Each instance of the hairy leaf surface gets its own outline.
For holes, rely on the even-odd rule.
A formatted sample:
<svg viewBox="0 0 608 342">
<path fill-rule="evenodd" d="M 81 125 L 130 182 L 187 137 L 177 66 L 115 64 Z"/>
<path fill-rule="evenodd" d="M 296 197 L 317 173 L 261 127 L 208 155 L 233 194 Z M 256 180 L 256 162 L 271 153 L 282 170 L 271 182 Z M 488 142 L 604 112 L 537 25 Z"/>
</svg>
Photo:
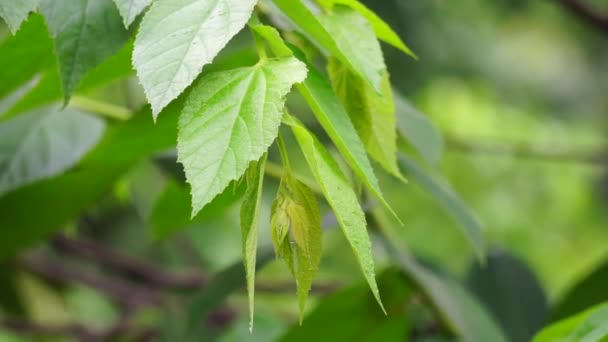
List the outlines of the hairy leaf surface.
<svg viewBox="0 0 608 342">
<path fill-rule="evenodd" d="M 303 81 L 306 76 L 306 66 L 295 58 L 283 58 L 261 62 L 255 66 L 211 73 L 202 78 L 192 90 L 179 121 L 178 148 L 179 161 L 184 165 L 187 178 L 192 187 L 193 207 L 193 215 L 225 189 L 231 181 L 239 178 L 245 171 L 251 161 L 258 160 L 276 138 L 281 119 L 285 97 L 295 83 Z"/>
<path fill-rule="evenodd" d="M 38 5 L 40 0 L 0 0 L 0 16 L 6 23 L 10 31 L 14 34 L 18 31 L 22 23 L 26 19 L 30 12 L 34 11 Z"/>
<path fill-rule="evenodd" d="M 125 27 L 129 27 L 139 14 L 143 12 L 152 2 L 154 0 L 113 0 L 118 8 L 123 20 Z"/>
<path fill-rule="evenodd" d="M 154 118 L 168 104 L 178 96 L 191 84 L 201 72 L 204 65 L 209 64 L 230 39 L 245 26 L 253 10 L 256 0 L 156 0 L 144 17 L 136 40 L 133 55 L 133 64 L 153 110 Z"/>
</svg>

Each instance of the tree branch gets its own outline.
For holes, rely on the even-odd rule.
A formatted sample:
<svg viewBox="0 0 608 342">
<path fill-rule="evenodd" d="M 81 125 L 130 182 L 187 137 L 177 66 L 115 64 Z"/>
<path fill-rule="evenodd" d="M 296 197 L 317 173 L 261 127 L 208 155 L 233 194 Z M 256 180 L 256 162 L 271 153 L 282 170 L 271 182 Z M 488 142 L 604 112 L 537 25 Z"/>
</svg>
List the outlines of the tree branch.
<svg viewBox="0 0 608 342">
<path fill-rule="evenodd" d="M 608 34 L 608 15 L 603 15 L 595 11 L 585 4 L 580 0 L 556 0 L 558 4 L 577 15 L 598 29 Z"/>
</svg>

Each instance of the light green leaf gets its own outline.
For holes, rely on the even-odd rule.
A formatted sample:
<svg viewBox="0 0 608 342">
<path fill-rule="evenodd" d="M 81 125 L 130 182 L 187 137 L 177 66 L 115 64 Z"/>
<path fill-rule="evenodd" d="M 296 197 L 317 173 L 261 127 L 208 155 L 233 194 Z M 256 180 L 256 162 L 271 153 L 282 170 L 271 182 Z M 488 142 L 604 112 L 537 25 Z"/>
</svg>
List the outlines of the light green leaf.
<svg viewBox="0 0 608 342">
<path fill-rule="evenodd" d="M 144 11 L 150 4 L 153 0 L 113 0 L 118 8 L 118 9 L 123 19 L 124 26 L 128 28 L 138 15 Z"/>
<path fill-rule="evenodd" d="M 317 119 L 329 136 L 349 165 L 354 171 L 357 176 L 365 185 L 381 202 L 386 207 L 394 213 L 384 198 L 371 164 L 365 151 L 364 145 L 360 138 L 349 117 L 330 85 L 326 78 L 317 71 L 311 66 L 309 66 L 309 73 L 304 83 L 297 87 L 299 91 L 303 96 L 315 115 Z"/>
<path fill-rule="evenodd" d="M 366 227 L 365 216 L 361 208 L 356 194 L 336 162 L 322 144 L 296 119 L 290 116 L 285 116 L 286 123 L 290 125 L 310 168 L 326 199 L 331 206 L 346 237 L 353 250 L 365 277 L 377 301 L 383 309 L 375 277 L 374 266 L 371 247 L 371 242 Z"/>
<path fill-rule="evenodd" d="M 396 108 L 397 126 L 400 135 L 407 140 L 424 159 L 427 162 L 432 165 L 437 165 L 441 159 L 444 144 L 443 139 L 440 133 L 433 123 L 423 114 L 418 111 L 405 97 L 401 95 L 395 90 L 393 94 Z"/>
<path fill-rule="evenodd" d="M 595 342 L 604 341 L 608 335 L 608 302 L 589 309 L 572 317 L 559 321 L 542 330 L 533 340 L 533 342 Z"/>
<path fill-rule="evenodd" d="M 73 110 L 61 111 L 55 108 L 44 108 L 0 123 L 0 196 L 10 191 L 38 180 L 48 178 L 61 173 L 74 165 L 100 140 L 105 128 L 104 122 L 88 114 Z"/>
<path fill-rule="evenodd" d="M 322 240 L 321 217 L 318 201 L 311 189 L 296 179 L 292 174 L 290 168 L 286 167 L 283 174 L 277 196 L 272 207 L 271 227 L 273 234 L 273 242 L 278 255 L 284 258 L 296 279 L 300 311 L 300 319 L 302 319 L 308 294 L 312 285 L 312 281 L 320 263 L 322 248 Z M 287 234 L 289 227 L 295 243 L 292 247 Z M 283 163 L 289 165 L 287 161 Z"/>
<path fill-rule="evenodd" d="M 485 247 L 482 224 L 479 219 L 474 213 L 458 196 L 447 184 L 432 175 L 426 171 L 413 160 L 402 154 L 399 156 L 399 163 L 406 175 L 416 182 L 426 191 L 438 201 L 441 205 L 453 218 L 460 226 L 465 237 L 481 261 L 485 258 Z"/>
<path fill-rule="evenodd" d="M 106 59 L 116 53 L 127 41 L 129 37 L 128 33 L 122 25 L 119 13 L 113 3 L 109 1 L 89 0 L 73 0 L 69 1 L 41 0 L 40 10 L 44 17 L 52 37 L 55 41 L 55 49 L 60 71 L 64 97 L 66 103 L 86 74 Z"/>
<path fill-rule="evenodd" d="M 256 0 L 156 0 L 142 21 L 135 43 L 133 55 L 133 64 L 153 110 L 154 118 L 168 104 L 182 93 L 196 78 L 201 72 L 204 65 L 209 64 L 219 52 L 246 24 L 253 10 Z"/>
<path fill-rule="evenodd" d="M 18 31 L 21 25 L 25 20 L 28 16 L 30 12 L 35 11 L 38 5 L 40 0 L 0 0 L 0 16 L 6 23 L 10 31 L 14 34 Z"/>
<path fill-rule="evenodd" d="M 192 187 L 193 207 L 193 215 L 225 189 L 231 181 L 239 178 L 245 171 L 251 161 L 258 160 L 276 138 L 282 117 L 285 97 L 295 83 L 303 81 L 306 76 L 306 66 L 294 57 L 263 61 L 255 66 L 211 73 L 203 77 L 193 89 L 188 98 L 179 122 L 178 147 L 179 161 L 184 165 L 186 176 Z"/>
<path fill-rule="evenodd" d="M 363 80 L 348 69 L 335 58 L 329 58 L 328 71 L 334 89 L 351 119 L 369 154 L 389 172 L 398 178 L 402 178 L 396 162 L 397 142 L 395 115 L 395 111 L 388 71 L 384 72 L 382 83 L 382 91 L 379 95 Z"/>
<path fill-rule="evenodd" d="M 357 11 L 362 15 L 370 22 L 377 37 L 383 41 L 399 49 L 403 52 L 417 59 L 417 57 L 405 44 L 401 39 L 384 20 L 376 15 L 373 11 L 368 8 L 358 0 L 317 0 L 318 3 L 328 8 L 330 8 L 336 4 L 348 6 Z"/>
<path fill-rule="evenodd" d="M 339 5 L 330 15 L 315 16 L 301 0 L 274 0 L 274 2 L 296 25 L 300 27 L 307 36 L 351 69 L 355 73 L 370 83 L 376 91 L 381 92 L 383 58 L 377 40 L 371 46 L 369 41 L 360 42 L 357 37 L 362 25 L 367 29 L 370 25 L 368 21 L 353 10 Z"/>
<path fill-rule="evenodd" d="M 258 239 L 259 223 L 259 214 L 261 202 L 262 189 L 264 173 L 264 168 L 266 160 L 266 154 L 264 154 L 260 160 L 251 163 L 245 175 L 247 186 L 247 190 L 242 203 L 240 215 L 241 217 L 241 226 L 243 258 L 247 282 L 247 289 L 249 302 L 250 324 L 250 332 L 253 328 L 254 306 L 255 270 Z"/>
</svg>

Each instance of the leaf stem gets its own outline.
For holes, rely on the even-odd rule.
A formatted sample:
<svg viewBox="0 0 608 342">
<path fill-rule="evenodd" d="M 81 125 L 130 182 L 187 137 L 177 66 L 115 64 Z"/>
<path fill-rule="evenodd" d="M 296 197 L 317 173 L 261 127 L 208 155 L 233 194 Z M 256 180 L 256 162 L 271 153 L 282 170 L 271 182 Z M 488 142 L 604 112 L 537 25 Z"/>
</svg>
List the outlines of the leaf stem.
<svg viewBox="0 0 608 342">
<path fill-rule="evenodd" d="M 84 97 L 75 96 L 71 99 L 70 103 L 73 107 L 90 112 L 96 114 L 110 118 L 123 121 L 127 120 L 131 117 L 132 113 L 129 109 L 109 103 L 96 100 Z"/>
</svg>

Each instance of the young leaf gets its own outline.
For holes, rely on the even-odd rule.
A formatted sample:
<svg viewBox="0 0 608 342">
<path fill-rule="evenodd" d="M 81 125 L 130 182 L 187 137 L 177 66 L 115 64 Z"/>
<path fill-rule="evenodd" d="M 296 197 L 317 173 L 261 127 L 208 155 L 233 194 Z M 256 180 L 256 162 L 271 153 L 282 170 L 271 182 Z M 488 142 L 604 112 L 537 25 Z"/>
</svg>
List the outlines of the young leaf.
<svg viewBox="0 0 608 342">
<path fill-rule="evenodd" d="M 321 187 L 325 197 L 331 206 L 346 237 L 354 252 L 360 266 L 373 294 L 384 311 L 380 297 L 375 277 L 370 238 L 366 229 L 366 222 L 364 213 L 361 208 L 356 194 L 351 187 L 348 181 L 336 162 L 318 140 L 296 119 L 286 115 L 285 122 L 290 125 L 311 170 L 317 182 Z"/>
<path fill-rule="evenodd" d="M 317 0 L 317 2 L 326 7 L 330 8 L 336 4 L 348 6 L 357 11 L 369 21 L 377 37 L 381 40 L 399 49 L 403 52 L 417 59 L 417 57 L 405 44 L 397 34 L 392 29 L 389 25 L 358 0 Z"/>
<path fill-rule="evenodd" d="M 128 28 L 138 15 L 144 11 L 150 4 L 153 0 L 113 0 L 118 8 L 118 9 L 123 19 L 124 26 Z"/>
<path fill-rule="evenodd" d="M 334 58 L 329 58 L 328 71 L 335 91 L 351 119 L 369 154 L 389 172 L 398 178 L 402 178 L 396 160 L 397 143 L 395 113 L 391 87 L 388 72 L 384 72 L 381 94 L 376 93 L 369 85 Z"/>
<path fill-rule="evenodd" d="M 255 66 L 211 73 L 200 79 L 188 98 L 179 122 L 178 145 L 178 159 L 184 166 L 187 178 L 192 187 L 192 197 L 193 215 L 225 189 L 231 181 L 239 178 L 245 171 L 251 161 L 258 160 L 276 138 L 281 120 L 285 98 L 294 83 L 302 82 L 306 76 L 306 66 L 295 58 L 286 58 L 263 61 Z"/>
<path fill-rule="evenodd" d="M 6 23 L 10 31 L 14 34 L 18 31 L 22 23 L 26 19 L 30 12 L 34 11 L 38 5 L 40 0 L 0 0 L 0 16 Z"/>
<path fill-rule="evenodd" d="M 608 336 L 608 302 L 586 310 L 574 316 L 562 320 L 547 327 L 534 337 L 533 342 L 550 342 L 573 341 L 588 342 L 605 341 Z"/>
<path fill-rule="evenodd" d="M 154 119 L 167 104 L 177 97 L 191 84 L 201 72 L 204 65 L 209 64 L 219 52 L 246 24 L 253 10 L 256 0 L 157 0 L 145 15 L 135 42 L 135 48 L 133 54 L 133 64 L 153 110 Z"/>
<path fill-rule="evenodd" d="M 60 71 L 64 97 L 66 103 L 85 75 L 107 58 L 116 53 L 127 41 L 129 37 L 128 33 L 123 26 L 117 9 L 110 1 L 88 0 L 74 0 L 68 1 L 42 0 L 40 7 L 41 12 L 44 16 L 51 35 L 55 41 L 55 49 Z"/>
<path fill-rule="evenodd" d="M 95 146 L 103 134 L 105 127 L 104 122 L 88 114 L 72 110 L 60 111 L 55 108 L 44 108 L 0 123 L 0 168 L 0 196 L 10 191 L 27 184 L 59 174 L 76 164 L 89 150 Z"/>
<path fill-rule="evenodd" d="M 265 153 L 259 161 L 252 162 L 246 172 L 245 177 L 247 184 L 247 190 L 241 208 L 240 217 L 241 215 L 241 225 L 243 258 L 247 282 L 247 289 L 249 301 L 250 323 L 250 331 L 253 327 L 254 307 L 255 270 L 259 225 L 259 215 L 266 155 Z"/>
<path fill-rule="evenodd" d="M 383 62 L 382 55 L 378 56 L 376 46 L 370 46 L 368 42 L 360 42 L 358 38 L 359 25 L 370 26 L 369 22 L 355 12 L 342 6 L 337 7 L 332 14 L 319 17 L 315 16 L 301 0 L 274 0 L 275 4 L 297 25 L 303 30 L 305 34 L 351 69 L 355 73 L 370 83 L 376 91 L 381 92 L 382 73 L 381 73 Z"/>
</svg>

